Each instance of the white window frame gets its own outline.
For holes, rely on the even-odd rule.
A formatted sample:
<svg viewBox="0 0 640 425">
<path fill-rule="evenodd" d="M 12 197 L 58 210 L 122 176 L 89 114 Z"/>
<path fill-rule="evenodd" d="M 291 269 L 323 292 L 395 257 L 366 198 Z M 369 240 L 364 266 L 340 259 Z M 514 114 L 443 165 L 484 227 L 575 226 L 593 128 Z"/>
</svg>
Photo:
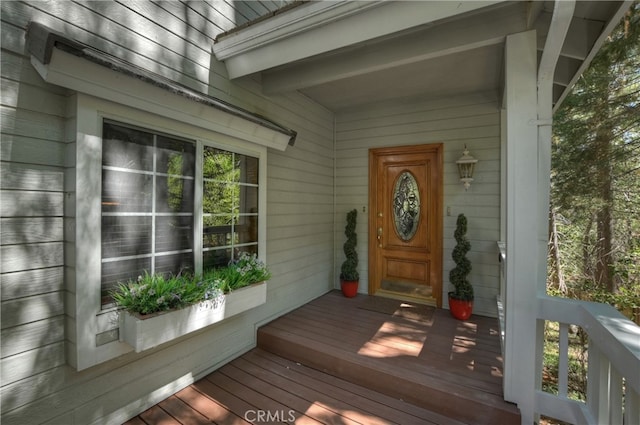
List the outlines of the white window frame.
<svg viewBox="0 0 640 425">
<path fill-rule="evenodd" d="M 132 351 L 129 345 L 117 340 L 118 317 L 117 308 L 101 309 L 101 236 L 102 140 L 102 127 L 104 119 L 110 120 L 196 141 L 196 176 L 194 200 L 194 265 L 196 271 L 202 271 L 202 231 L 203 227 L 202 204 L 202 161 L 204 145 L 259 158 L 258 252 L 261 259 L 266 261 L 266 188 L 267 148 L 217 131 L 209 128 L 175 120 L 169 110 L 166 114 L 152 113 L 81 93 L 76 93 L 70 114 L 73 118 L 69 122 L 70 139 L 68 157 L 70 161 L 66 179 L 67 199 L 65 214 L 67 250 L 67 318 L 68 360 L 78 371 Z"/>
</svg>

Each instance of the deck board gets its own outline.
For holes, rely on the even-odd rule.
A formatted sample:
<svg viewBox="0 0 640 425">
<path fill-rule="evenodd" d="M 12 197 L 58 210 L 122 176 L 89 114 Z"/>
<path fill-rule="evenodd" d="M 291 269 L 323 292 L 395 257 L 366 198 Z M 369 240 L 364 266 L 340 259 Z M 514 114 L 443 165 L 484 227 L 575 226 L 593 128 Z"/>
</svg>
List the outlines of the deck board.
<svg viewBox="0 0 640 425">
<path fill-rule="evenodd" d="M 461 425 L 465 423 L 490 423 L 500 416 L 505 403 L 502 399 L 502 364 L 496 319 L 473 316 L 469 321 L 461 322 L 452 318 L 448 311 L 408 304 L 399 309 L 396 302 L 364 296 L 348 299 L 333 291 L 270 323 L 259 330 L 257 347 L 129 421 L 126 425 L 155 424 L 195 424 L 212 423 L 242 425 L 250 423 L 351 424 Z M 461 410 L 453 399 L 453 394 L 468 398 L 473 403 Z M 470 406 L 483 411 L 461 417 L 453 414 Z M 442 411 L 432 408 L 441 405 L 451 405 L 451 409 Z M 425 382 L 438 387 L 435 391 L 424 386 Z M 270 415 L 258 419 L 257 414 Z M 487 418 L 477 422 L 477 416 Z"/>
</svg>

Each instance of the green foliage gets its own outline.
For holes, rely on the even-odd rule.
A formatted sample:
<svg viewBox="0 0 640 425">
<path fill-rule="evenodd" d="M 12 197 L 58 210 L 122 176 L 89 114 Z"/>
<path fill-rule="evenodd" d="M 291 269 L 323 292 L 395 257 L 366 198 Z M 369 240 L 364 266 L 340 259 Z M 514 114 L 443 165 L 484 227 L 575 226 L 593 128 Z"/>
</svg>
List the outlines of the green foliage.
<svg viewBox="0 0 640 425">
<path fill-rule="evenodd" d="M 356 250 L 357 242 L 357 236 L 355 231 L 357 218 L 357 210 L 354 209 L 347 213 L 347 222 L 344 233 L 347 239 L 343 246 L 346 259 L 341 266 L 341 273 L 340 278 L 349 281 L 354 281 L 359 279 L 359 273 L 357 269 L 358 263 L 358 255 Z"/>
<path fill-rule="evenodd" d="M 136 280 L 118 284 L 111 294 L 117 305 L 129 311 L 144 315 L 164 311 L 181 308 L 194 303 L 204 298 L 205 291 L 213 289 L 193 276 L 188 274 L 168 277 L 162 274 L 150 274 L 146 272 Z"/>
<path fill-rule="evenodd" d="M 243 253 L 237 261 L 233 262 L 226 267 L 214 269 L 204 273 L 204 281 L 214 281 L 219 282 L 219 286 L 225 293 L 254 283 L 269 280 L 271 276 L 271 273 L 263 262 L 259 260 L 255 254 Z"/>
<path fill-rule="evenodd" d="M 550 248 L 547 292 L 551 295 L 610 304 L 634 321 L 640 323 L 640 182 L 640 2 L 635 2 L 608 39 L 554 116 L 551 187 L 551 212 L 557 227 L 552 235 Z M 571 398 L 584 399 L 586 391 L 586 361 L 587 335 L 579 327 L 569 338 L 569 392 Z M 545 328 L 545 360 L 542 387 L 551 392 L 557 387 L 558 361 L 558 327 L 556 323 Z"/>
<path fill-rule="evenodd" d="M 557 290 L 562 272 L 566 289 L 562 288 L 561 295 L 587 300 L 607 302 L 617 307 L 632 319 L 639 320 L 628 313 L 638 306 L 640 287 L 640 152 L 640 3 L 635 2 L 616 28 L 555 115 L 552 157 L 551 203 L 557 220 L 557 247 L 559 265 L 550 255 L 549 291 Z"/>
<path fill-rule="evenodd" d="M 470 301 L 474 299 L 474 294 L 473 287 L 467 278 L 472 269 L 471 262 L 465 257 L 472 246 L 466 237 L 467 227 L 467 220 L 464 214 L 459 214 L 456 225 L 454 236 L 457 243 L 452 252 L 452 257 L 456 265 L 450 272 L 449 279 L 456 289 L 450 293 L 452 298 L 465 301 Z"/>
<path fill-rule="evenodd" d="M 169 276 L 159 273 L 153 275 L 146 272 L 136 280 L 118 284 L 111 294 L 117 305 L 130 312 L 144 315 L 182 308 L 200 302 L 215 299 L 227 292 L 255 283 L 270 279 L 271 274 L 266 265 L 254 255 L 243 253 L 239 259 L 225 267 L 206 271 L 202 276 L 193 275 L 186 273 L 175 276 Z"/>
</svg>

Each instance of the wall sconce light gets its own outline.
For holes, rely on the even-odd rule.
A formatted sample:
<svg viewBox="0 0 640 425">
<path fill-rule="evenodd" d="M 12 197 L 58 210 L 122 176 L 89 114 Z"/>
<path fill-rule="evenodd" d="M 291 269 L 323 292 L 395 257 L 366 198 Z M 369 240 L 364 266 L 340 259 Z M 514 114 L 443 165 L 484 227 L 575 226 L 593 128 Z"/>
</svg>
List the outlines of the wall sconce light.
<svg viewBox="0 0 640 425">
<path fill-rule="evenodd" d="M 460 177 L 460 181 L 464 184 L 465 191 L 469 188 L 473 179 L 473 175 L 474 167 L 478 160 L 471 156 L 465 144 L 463 154 L 456 162 L 459 172 Z"/>
</svg>

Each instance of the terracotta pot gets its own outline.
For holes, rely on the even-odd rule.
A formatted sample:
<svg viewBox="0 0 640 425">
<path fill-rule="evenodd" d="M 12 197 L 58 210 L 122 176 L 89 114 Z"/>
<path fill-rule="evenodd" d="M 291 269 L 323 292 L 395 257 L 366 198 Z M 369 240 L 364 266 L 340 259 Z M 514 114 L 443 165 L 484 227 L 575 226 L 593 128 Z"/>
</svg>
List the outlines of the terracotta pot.
<svg viewBox="0 0 640 425">
<path fill-rule="evenodd" d="M 350 281 L 341 279 L 341 289 L 344 296 L 349 298 L 354 297 L 357 295 L 358 288 L 359 284 L 359 281 Z"/>
<path fill-rule="evenodd" d="M 460 300 L 453 298 L 449 294 L 449 308 L 451 313 L 453 317 L 459 320 L 467 320 L 471 316 L 473 307 L 473 301 Z"/>
</svg>

